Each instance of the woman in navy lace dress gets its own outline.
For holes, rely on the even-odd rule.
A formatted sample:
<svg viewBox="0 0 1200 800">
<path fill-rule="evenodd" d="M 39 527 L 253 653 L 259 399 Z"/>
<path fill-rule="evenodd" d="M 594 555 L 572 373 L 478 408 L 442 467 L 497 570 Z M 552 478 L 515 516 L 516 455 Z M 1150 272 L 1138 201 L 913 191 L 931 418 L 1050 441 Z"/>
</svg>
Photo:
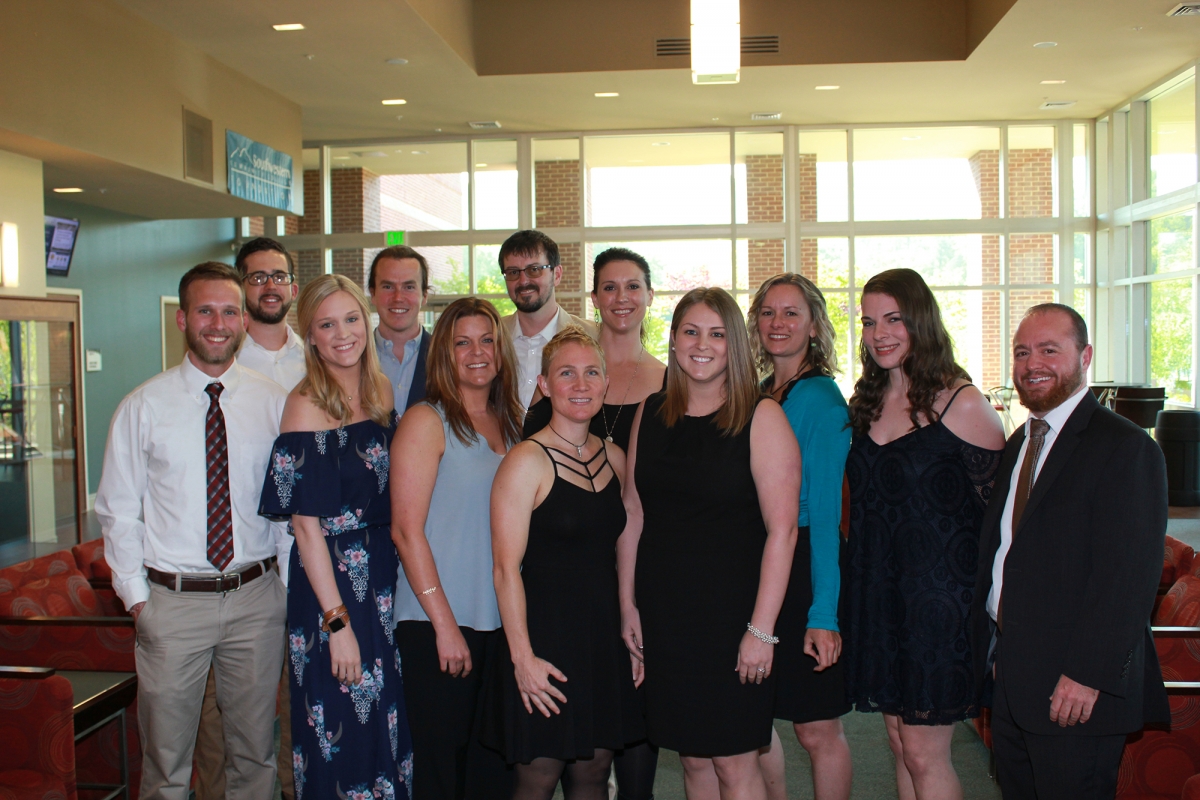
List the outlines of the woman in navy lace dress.
<svg viewBox="0 0 1200 800">
<path fill-rule="evenodd" d="M 307 375 L 288 398 L 262 494 L 260 514 L 289 517 L 296 543 L 291 556 L 288 602 L 288 634 L 296 799 L 388 800 L 411 797 L 412 762 L 399 655 L 393 640 L 393 606 L 398 557 L 390 536 L 389 448 L 395 425 L 390 386 L 379 368 L 369 325 L 367 302 L 358 286 L 343 276 L 327 275 L 311 282 L 299 296 L 298 314 L 306 345 Z"/>
<path fill-rule="evenodd" d="M 957 362 L 934 295 L 916 271 L 895 268 L 876 275 L 864 285 L 862 303 L 861 374 L 848 407 L 854 437 L 846 469 L 851 496 L 844 625 L 847 699 L 861 711 L 882 711 L 894 754 L 899 798 L 962 798 L 962 790 L 950 759 L 953 722 L 978 716 L 967 622 L 973 596 L 981 521 L 1005 441 L 1000 419 Z"/>
</svg>

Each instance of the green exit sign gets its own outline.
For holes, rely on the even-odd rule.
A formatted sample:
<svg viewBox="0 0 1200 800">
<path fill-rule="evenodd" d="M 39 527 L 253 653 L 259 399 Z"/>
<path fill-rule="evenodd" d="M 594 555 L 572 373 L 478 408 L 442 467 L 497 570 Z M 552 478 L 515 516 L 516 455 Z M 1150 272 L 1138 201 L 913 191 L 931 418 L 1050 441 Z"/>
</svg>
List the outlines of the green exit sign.
<svg viewBox="0 0 1200 800">
<path fill-rule="evenodd" d="M 405 231 L 388 231 L 385 233 L 386 239 L 386 245 L 390 247 L 405 244 Z"/>
</svg>

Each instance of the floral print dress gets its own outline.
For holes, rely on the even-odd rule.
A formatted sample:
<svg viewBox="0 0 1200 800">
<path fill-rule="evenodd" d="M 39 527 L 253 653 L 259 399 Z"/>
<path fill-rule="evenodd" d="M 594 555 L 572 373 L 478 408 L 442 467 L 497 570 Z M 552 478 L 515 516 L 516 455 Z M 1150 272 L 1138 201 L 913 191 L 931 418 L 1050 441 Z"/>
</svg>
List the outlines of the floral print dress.
<svg viewBox="0 0 1200 800">
<path fill-rule="evenodd" d="M 342 686 L 332 674 L 328 634 L 321 631 L 322 609 L 307 576 L 298 548 L 292 548 L 288 594 L 288 667 L 291 693 L 295 800 L 334 798 L 349 800 L 412 799 L 411 741 L 404 704 L 400 656 L 393 639 L 393 603 L 399 560 L 390 536 L 389 447 L 396 423 L 395 416 L 387 429 L 370 419 L 334 430 L 284 433 L 276 439 L 258 513 L 273 517 L 310 516 L 319 518 L 342 601 L 347 607 L 362 659 L 362 680 L 357 686 Z"/>
</svg>

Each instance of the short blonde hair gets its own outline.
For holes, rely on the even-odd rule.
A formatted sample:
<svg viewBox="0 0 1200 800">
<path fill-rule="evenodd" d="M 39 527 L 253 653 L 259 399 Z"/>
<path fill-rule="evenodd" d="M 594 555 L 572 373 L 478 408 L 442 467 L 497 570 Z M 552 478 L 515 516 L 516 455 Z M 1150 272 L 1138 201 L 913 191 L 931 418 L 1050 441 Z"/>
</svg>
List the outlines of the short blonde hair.
<svg viewBox="0 0 1200 800">
<path fill-rule="evenodd" d="M 543 348 L 541 360 L 541 376 L 548 376 L 549 370 L 554 358 L 562 348 L 572 343 L 591 348 L 598 356 L 602 370 L 606 373 L 607 368 L 604 354 L 598 343 L 585 331 L 577 325 L 569 325 L 560 330 Z"/>
<path fill-rule="evenodd" d="M 332 274 L 319 276 L 304 287 L 297 302 L 298 323 L 305 341 L 305 357 L 307 373 L 298 386 L 298 393 L 307 397 L 321 410 L 344 425 L 352 423 L 352 413 L 347 397 L 311 341 L 311 328 L 318 309 L 325 300 L 338 292 L 346 292 L 358 305 L 366 333 L 366 340 L 361 362 L 360 384 L 358 390 L 362 408 L 372 420 L 384 427 L 390 425 L 394 400 L 389 381 L 381 370 L 370 323 L 370 314 L 367 300 L 361 288 L 346 276 Z"/>
<path fill-rule="evenodd" d="M 806 363 L 818 372 L 832 376 L 839 371 L 836 350 L 836 332 L 828 315 L 825 297 L 810 279 L 796 273 L 780 273 L 763 282 L 752 299 L 747 315 L 747 328 L 752 352 L 760 376 L 765 377 L 773 373 L 772 357 L 763 348 L 758 328 L 758 318 L 767 294 L 771 288 L 781 285 L 795 286 L 805 299 L 816 329 L 816 335 L 811 338 L 809 350 L 805 357 Z"/>
</svg>

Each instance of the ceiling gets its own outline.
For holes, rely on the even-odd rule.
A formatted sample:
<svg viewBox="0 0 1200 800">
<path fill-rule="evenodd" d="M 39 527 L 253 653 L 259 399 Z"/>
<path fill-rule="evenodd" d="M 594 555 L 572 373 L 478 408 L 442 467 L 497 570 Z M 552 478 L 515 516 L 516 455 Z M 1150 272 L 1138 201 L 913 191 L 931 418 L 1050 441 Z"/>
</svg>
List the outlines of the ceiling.
<svg viewBox="0 0 1200 800">
<path fill-rule="evenodd" d="M 783 124 L 881 123 L 1092 118 L 1200 56 L 1200 17 L 1167 18 L 1175 0 L 1018 0 L 1001 18 L 1004 0 L 916 0 L 901 4 L 872 0 L 848 4 L 795 0 L 809 15 L 771 22 L 762 9 L 779 8 L 781 0 L 742 0 L 743 34 L 773 33 L 780 36 L 779 65 L 763 65 L 764 56 L 746 57 L 738 85 L 692 86 L 686 58 L 675 57 L 680 66 L 611 70 L 611 65 L 645 65 L 653 36 L 687 36 L 679 11 L 687 0 L 607 0 L 398 0 L 289 0 L 178 2 L 118 0 L 121 5 L 302 106 L 305 141 L 361 141 L 467 133 L 469 120 L 499 120 L 503 132 L 591 131 L 751 125 L 751 112 L 781 112 Z M 971 51 L 969 30 L 973 6 L 1000 8 L 995 25 Z M 1038 111 L 1046 99 L 1078 101 L 1066 110 Z M 816 9 L 833 5 L 857 10 L 858 16 L 821 14 Z M 628 36 L 600 28 L 608 10 Z M 307 30 L 279 34 L 271 24 L 301 22 Z M 834 55 L 815 43 L 828 39 L 850 43 Z M 857 63 L 802 63 L 806 56 L 844 62 L 848 52 Z M 496 74 L 508 64 L 511 69 L 547 69 L 537 74 Z M 382 106 L 388 98 L 405 98 L 405 106 Z M 619 98 L 595 98 L 594 92 L 620 92 Z M 815 85 L 840 85 L 837 91 L 815 91 Z M 402 67 L 385 63 L 395 57 L 409 60 Z M 1044 41 L 1058 42 L 1056 47 L 1033 48 Z M 1065 80 L 1065 84 L 1041 85 L 1041 80 Z M 881 24 L 894 41 L 881 40 Z"/>
</svg>

